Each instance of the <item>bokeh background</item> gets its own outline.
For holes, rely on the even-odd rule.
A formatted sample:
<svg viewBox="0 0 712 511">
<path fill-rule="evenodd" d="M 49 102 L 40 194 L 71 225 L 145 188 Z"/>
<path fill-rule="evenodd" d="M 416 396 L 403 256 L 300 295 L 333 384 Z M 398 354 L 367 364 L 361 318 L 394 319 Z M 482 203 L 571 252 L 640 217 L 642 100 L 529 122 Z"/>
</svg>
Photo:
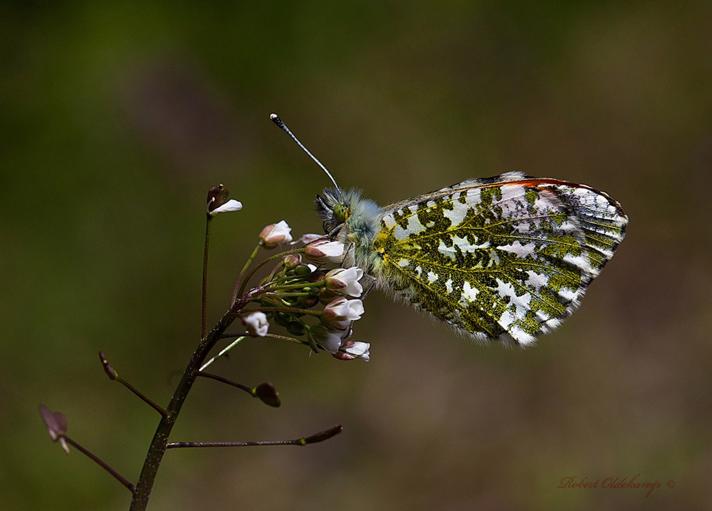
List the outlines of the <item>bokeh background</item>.
<svg viewBox="0 0 712 511">
<path fill-rule="evenodd" d="M 163 403 L 197 340 L 204 197 L 209 186 L 223 181 L 246 208 L 215 222 L 210 311 L 215 318 L 225 306 L 234 277 L 263 224 L 286 218 L 298 233 L 320 228 L 310 202 L 326 179 L 267 119 L 278 111 L 345 186 L 357 186 L 382 205 L 465 179 L 513 169 L 587 183 L 612 193 L 626 208 L 632 223 L 617 256 L 591 288 L 580 311 L 534 349 L 522 351 L 472 345 L 442 326 L 382 296 L 370 295 L 357 334 L 373 343 L 371 363 L 345 363 L 292 346 L 253 342 L 219 365 L 220 373 L 251 384 L 270 379 L 280 390 L 284 406 L 274 410 L 214 382 L 202 381 L 194 388 L 174 435 L 175 439 L 284 439 L 343 422 L 345 433 L 329 442 L 305 448 L 169 451 L 158 478 L 151 509 L 349 510 L 592 509 L 711 509 L 709 433 L 712 429 L 709 180 L 712 163 L 712 70 L 709 2 L 354 2 L 102 2 L 3 2 L 0 6 L 0 183 L 3 339 L 0 366 L 0 509 L 126 509 L 127 492 L 76 453 L 66 457 L 48 438 L 36 412 L 39 401 L 67 413 L 71 434 L 135 479 L 157 420 L 153 412 L 103 376 L 95 355 L 102 348 L 125 377 Z M 561 489 L 561 478 L 633 477 L 660 481 L 664 487 L 646 498 L 642 490 Z"/>
</svg>

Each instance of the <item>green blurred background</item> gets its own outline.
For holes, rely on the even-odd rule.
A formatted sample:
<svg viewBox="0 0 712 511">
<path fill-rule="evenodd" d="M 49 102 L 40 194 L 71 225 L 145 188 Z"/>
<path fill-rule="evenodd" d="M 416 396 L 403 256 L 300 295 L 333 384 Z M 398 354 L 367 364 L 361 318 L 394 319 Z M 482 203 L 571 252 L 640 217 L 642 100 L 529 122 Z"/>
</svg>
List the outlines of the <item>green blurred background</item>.
<svg viewBox="0 0 712 511">
<path fill-rule="evenodd" d="M 245 205 L 244 211 L 216 220 L 212 258 L 211 317 L 224 309 L 234 277 L 263 224 L 286 218 L 298 233 L 320 228 L 310 202 L 327 180 L 267 119 L 276 110 L 346 186 L 357 186 L 384 205 L 464 179 L 514 169 L 586 183 L 609 192 L 624 204 L 632 223 L 616 258 L 592 286 L 580 312 L 528 351 L 471 345 L 443 326 L 381 296 L 370 295 L 356 334 L 373 342 L 371 363 L 345 363 L 292 346 L 252 342 L 218 365 L 221 373 L 247 383 L 270 380 L 281 390 L 283 408 L 271 409 L 215 382 L 198 382 L 173 436 L 175 440 L 287 438 L 343 422 L 343 435 L 311 448 L 169 451 L 159 475 L 151 509 L 347 510 L 594 509 L 710 509 L 711 354 L 709 177 L 712 164 L 712 70 L 709 2 L 382 2 L 192 2 L 131 3 L 109 2 L 3 2 L 0 8 L 0 179 L 3 352 L 0 377 L 0 506 L 3 510 L 126 509 L 127 492 L 76 453 L 66 456 L 50 442 L 36 412 L 39 401 L 68 414 L 71 434 L 135 479 L 156 423 L 156 414 L 103 376 L 95 354 L 102 348 L 122 375 L 164 403 L 198 338 L 200 270 L 204 198 L 208 186 L 223 181 Z M 559 489 L 560 478 L 632 477 L 676 483 L 646 498 L 641 490 Z"/>
</svg>

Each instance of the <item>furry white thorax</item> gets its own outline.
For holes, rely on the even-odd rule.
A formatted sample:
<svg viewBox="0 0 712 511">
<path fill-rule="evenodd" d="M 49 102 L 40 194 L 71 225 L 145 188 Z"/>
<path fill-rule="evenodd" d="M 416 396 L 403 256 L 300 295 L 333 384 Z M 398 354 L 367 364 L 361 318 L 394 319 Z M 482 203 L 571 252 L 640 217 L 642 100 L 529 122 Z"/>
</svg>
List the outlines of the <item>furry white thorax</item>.
<svg viewBox="0 0 712 511">
<path fill-rule="evenodd" d="M 374 236 L 380 230 L 380 221 L 383 211 L 374 201 L 362 197 L 360 191 L 351 188 L 338 194 L 331 190 L 324 190 L 323 194 L 317 198 L 317 206 L 324 221 L 325 232 L 329 235 L 329 222 L 342 226 L 335 235 L 337 239 L 343 242 L 347 247 L 346 255 L 343 263 L 345 267 L 355 265 L 362 269 L 364 273 L 373 275 L 380 268 L 380 257 L 373 250 L 372 245 Z M 348 212 L 346 217 L 342 222 L 336 223 L 339 219 L 334 217 L 334 210 L 340 207 L 345 208 Z"/>
</svg>

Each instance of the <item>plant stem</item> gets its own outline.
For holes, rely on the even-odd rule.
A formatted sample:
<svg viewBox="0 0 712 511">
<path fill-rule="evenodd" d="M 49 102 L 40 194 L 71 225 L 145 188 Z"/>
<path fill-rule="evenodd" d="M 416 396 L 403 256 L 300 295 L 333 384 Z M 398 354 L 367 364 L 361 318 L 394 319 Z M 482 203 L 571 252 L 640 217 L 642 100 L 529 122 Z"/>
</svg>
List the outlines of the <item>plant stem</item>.
<svg viewBox="0 0 712 511">
<path fill-rule="evenodd" d="M 273 255 L 265 259 L 255 266 L 250 272 L 243 280 L 237 293 L 237 296 L 242 295 L 244 292 L 248 283 L 260 268 L 261 268 L 267 264 L 271 261 L 276 259 L 290 254 L 303 252 L 303 248 L 298 249 L 294 249 L 281 252 Z"/>
<path fill-rule="evenodd" d="M 159 413 L 160 415 L 165 416 L 166 412 L 163 408 L 154 401 L 140 391 L 130 383 L 121 377 L 117 371 L 111 366 L 103 352 L 99 352 L 99 357 L 105 373 L 110 380 L 118 382 L 151 407 Z"/>
<path fill-rule="evenodd" d="M 246 261 L 243 266 L 235 282 L 233 289 L 232 298 L 233 303 L 239 295 L 239 291 L 243 286 L 240 285 L 248 282 L 243 280 L 245 274 L 248 269 L 251 265 L 258 253 L 260 248 L 262 247 L 262 243 L 260 241 L 255 247 Z"/>
<path fill-rule="evenodd" d="M 198 376 L 214 380 L 239 389 L 249 394 L 253 397 L 255 397 L 256 393 L 254 388 L 231 380 L 216 374 L 200 371 L 198 374 Z"/>
<path fill-rule="evenodd" d="M 256 295 L 262 292 L 262 288 L 255 288 L 239 299 L 230 307 L 207 335 L 203 337 L 192 355 L 182 376 L 166 409 L 166 415 L 161 418 L 150 445 L 135 489 L 129 511 L 142 511 L 146 509 L 156 476 L 167 447 L 169 436 L 175 424 L 184 403 L 198 375 L 200 366 L 214 345 L 236 318 L 240 310 Z"/>
<path fill-rule="evenodd" d="M 317 310 L 308 309 L 292 307 L 279 307 L 265 306 L 254 310 L 246 311 L 248 313 L 257 311 L 268 312 L 281 312 L 301 314 L 320 316 L 323 314 L 323 311 Z"/>
<path fill-rule="evenodd" d="M 224 355 L 239 343 L 243 341 L 247 336 L 240 336 L 227 346 L 221 350 L 218 354 L 213 357 L 199 367 L 199 371 L 202 371 L 208 367 L 218 359 Z M 220 336 L 219 339 L 223 339 L 223 336 Z"/>
<path fill-rule="evenodd" d="M 308 283 L 286 284 L 271 287 L 272 291 L 283 290 L 300 289 L 309 288 L 322 287 L 326 285 L 325 281 L 320 281 Z"/>
<path fill-rule="evenodd" d="M 167 449 L 184 448 L 203 448 L 226 447 L 240 447 L 263 446 L 282 446 L 286 445 L 303 446 L 325 441 L 342 432 L 343 428 L 340 424 L 326 430 L 308 436 L 295 439 L 285 440 L 245 441 L 207 442 L 172 442 L 167 445 Z"/>
<path fill-rule="evenodd" d="M 99 457 L 66 435 L 62 435 L 62 439 L 67 443 L 89 458 L 117 480 L 131 492 L 134 493 L 134 485 Z"/>
<path fill-rule="evenodd" d="M 207 213 L 206 217 L 204 243 L 202 277 L 201 311 L 201 338 L 205 337 L 207 329 L 207 299 L 208 277 L 208 263 L 209 249 L 210 227 L 211 215 Z"/>
<path fill-rule="evenodd" d="M 165 417 L 166 412 L 161 406 L 156 403 L 151 399 L 142 393 L 131 384 L 119 376 L 117 376 L 115 381 L 121 384 L 147 404 L 160 414 L 160 415 Z"/>
</svg>

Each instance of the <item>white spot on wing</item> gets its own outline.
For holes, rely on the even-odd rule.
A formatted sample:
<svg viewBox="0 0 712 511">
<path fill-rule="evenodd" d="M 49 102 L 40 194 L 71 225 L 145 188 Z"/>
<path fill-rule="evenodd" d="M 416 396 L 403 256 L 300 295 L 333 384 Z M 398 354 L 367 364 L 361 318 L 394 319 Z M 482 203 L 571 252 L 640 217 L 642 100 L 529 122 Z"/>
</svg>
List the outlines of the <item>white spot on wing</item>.
<svg viewBox="0 0 712 511">
<path fill-rule="evenodd" d="M 472 188 L 467 190 L 466 195 L 466 200 L 470 207 L 475 207 L 481 203 L 481 188 Z"/>
<path fill-rule="evenodd" d="M 538 273 L 532 270 L 528 270 L 527 273 L 528 277 L 525 283 L 527 286 L 535 288 L 537 292 L 543 287 L 544 287 L 548 284 L 549 278 L 547 275 Z"/>
<path fill-rule="evenodd" d="M 390 214 L 390 213 L 383 216 L 382 221 L 384 225 L 387 229 L 389 229 L 395 226 L 396 224 L 393 214 Z"/>
<path fill-rule="evenodd" d="M 401 225 L 396 225 L 394 232 L 395 237 L 398 241 L 404 239 L 413 234 L 418 234 L 426 229 L 419 220 L 416 214 L 412 214 L 412 215 L 408 217 L 408 221 L 407 225 L 405 229 L 400 226 Z"/>
<path fill-rule="evenodd" d="M 455 246 L 459 247 L 463 253 L 474 253 L 477 249 L 489 248 L 490 244 L 488 240 L 481 244 L 472 244 L 468 241 L 466 237 L 460 237 L 455 235 L 451 237 L 453 244 L 453 248 L 451 249 L 454 253 L 454 245 Z"/>
<path fill-rule="evenodd" d="M 463 285 L 463 292 L 462 297 L 465 301 L 470 302 L 474 302 L 479 291 L 476 287 L 472 287 L 469 282 L 465 281 Z"/>
<path fill-rule="evenodd" d="M 599 273 L 597 269 L 593 268 L 585 254 L 578 255 L 576 256 L 569 253 L 564 256 L 563 260 L 575 266 L 580 269 L 587 274 L 595 276 Z"/>
<path fill-rule="evenodd" d="M 573 290 L 569 288 L 563 287 L 559 290 L 558 294 L 563 298 L 568 301 L 572 301 L 576 299 L 578 293 L 574 290 Z"/>
<path fill-rule="evenodd" d="M 450 258 L 454 260 L 455 258 L 455 248 L 446 246 L 442 239 L 440 239 L 439 242 L 438 248 L 438 252 L 445 256 Z"/>
<path fill-rule="evenodd" d="M 448 218 L 451 223 L 451 227 L 457 226 L 461 224 L 467 213 L 469 209 L 469 206 L 460 202 L 455 194 L 448 199 L 452 200 L 452 205 L 453 209 L 444 208 L 443 211 L 444 216 Z"/>
<path fill-rule="evenodd" d="M 453 282 L 451 278 L 449 278 L 445 283 L 446 290 L 448 294 L 452 292 L 453 290 L 452 284 Z"/>
<path fill-rule="evenodd" d="M 533 255 L 536 247 L 535 243 L 531 242 L 523 245 L 518 239 L 512 243 L 507 245 L 501 245 L 496 248 L 500 250 L 509 252 L 514 254 L 519 258 L 527 258 Z"/>
</svg>

